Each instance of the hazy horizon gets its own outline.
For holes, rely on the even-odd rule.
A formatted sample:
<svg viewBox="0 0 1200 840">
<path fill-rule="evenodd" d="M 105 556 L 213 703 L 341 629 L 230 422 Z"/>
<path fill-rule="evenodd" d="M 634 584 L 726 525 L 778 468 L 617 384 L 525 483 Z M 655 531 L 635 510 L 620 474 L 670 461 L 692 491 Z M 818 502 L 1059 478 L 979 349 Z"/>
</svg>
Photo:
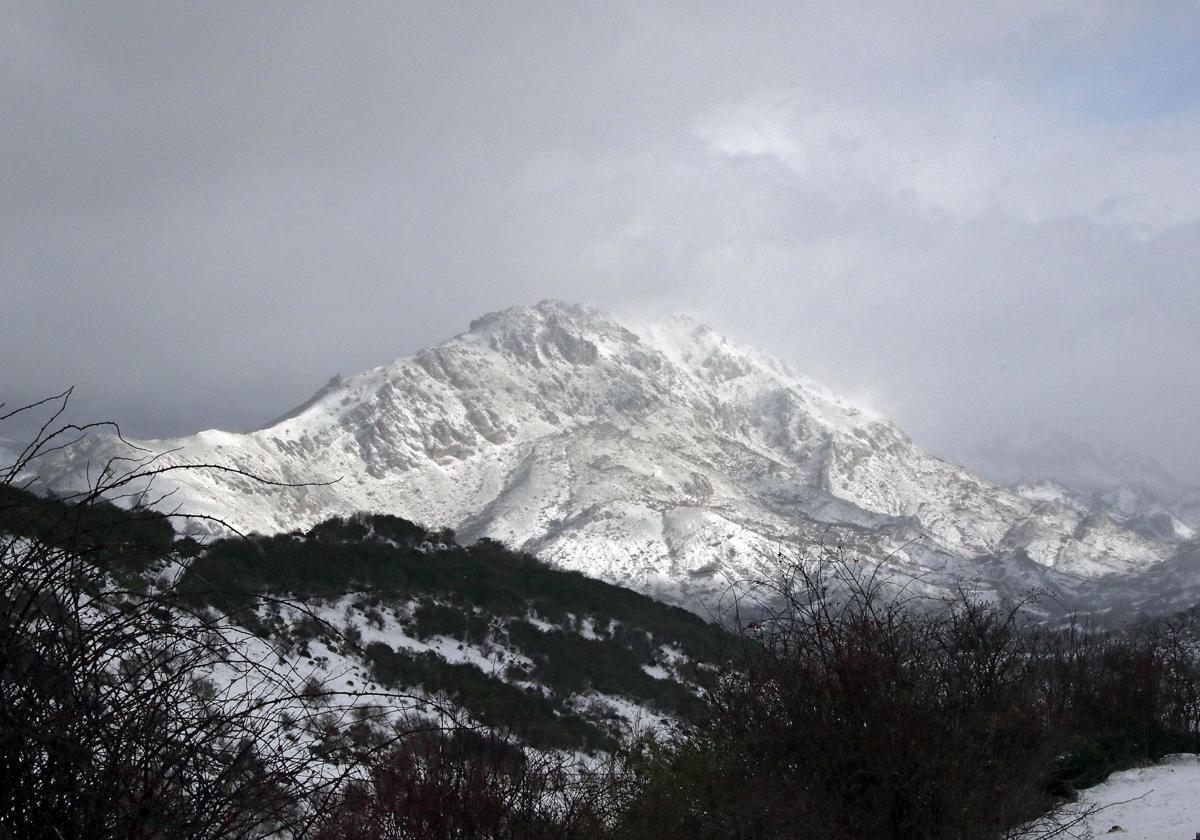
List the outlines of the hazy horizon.
<svg viewBox="0 0 1200 840">
<path fill-rule="evenodd" d="M 1200 340 L 1200 9 L 1191 4 L 1023 3 L 796 9 L 795 5 L 531 4 L 508 8 L 367 3 L 197 6 L 141 3 L 103 6 L 16 2 L 0 13 L 0 96 L 7 118 L 0 135 L 0 293 L 0 400 L 13 404 L 74 386 L 80 415 L 118 418 L 134 436 L 163 437 L 209 428 L 252 429 L 306 399 L 334 373 L 351 374 L 447 339 L 485 312 L 550 298 L 663 315 L 681 312 L 787 361 L 821 383 L 885 412 L 924 446 L 947 455 L 1036 421 L 1141 452 L 1188 481 L 1199 482 Z"/>
</svg>

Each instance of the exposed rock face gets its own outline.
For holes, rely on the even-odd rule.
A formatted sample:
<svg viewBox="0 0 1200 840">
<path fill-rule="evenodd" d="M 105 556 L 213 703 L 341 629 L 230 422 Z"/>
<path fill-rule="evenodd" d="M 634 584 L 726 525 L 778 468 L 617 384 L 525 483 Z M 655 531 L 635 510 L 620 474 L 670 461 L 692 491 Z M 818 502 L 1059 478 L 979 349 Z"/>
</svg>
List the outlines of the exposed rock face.
<svg viewBox="0 0 1200 840">
<path fill-rule="evenodd" d="M 848 403 L 781 363 L 686 319 L 642 325 L 582 307 L 549 301 L 486 315 L 445 343 L 357 375 L 334 379 L 311 400 L 266 428 L 241 435 L 211 430 L 186 438 L 141 443 L 155 450 L 173 450 L 169 462 L 221 462 L 276 481 L 337 483 L 282 490 L 218 472 L 182 476 L 170 504 L 222 517 L 242 530 L 272 532 L 304 527 L 334 514 L 364 510 L 385 512 L 526 548 L 558 564 L 694 606 L 712 601 L 730 581 L 770 573 L 778 554 L 818 544 L 847 546 L 934 590 L 960 575 L 988 590 L 1046 584 L 1046 573 L 1061 587 L 1150 568 L 1174 556 L 1178 546 L 1091 510 L 1069 495 L 1009 490 L 922 451 L 887 419 Z M 49 470 L 81 479 L 84 461 L 119 447 L 112 439 L 96 439 Z M 1036 572 L 1022 581 L 1003 557 Z"/>
</svg>

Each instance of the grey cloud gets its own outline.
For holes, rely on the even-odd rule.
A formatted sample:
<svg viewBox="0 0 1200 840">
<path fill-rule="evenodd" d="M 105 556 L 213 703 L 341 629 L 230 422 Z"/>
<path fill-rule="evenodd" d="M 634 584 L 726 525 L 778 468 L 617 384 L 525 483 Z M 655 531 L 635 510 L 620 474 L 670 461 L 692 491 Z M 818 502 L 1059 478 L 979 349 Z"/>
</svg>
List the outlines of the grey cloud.
<svg viewBox="0 0 1200 840">
<path fill-rule="evenodd" d="M 865 5 L 529 4 L 10 4 L 0 19 L 0 375 L 11 400 L 77 383 L 81 413 L 120 417 L 139 435 L 254 426 L 303 399 L 334 372 L 364 369 L 456 333 L 481 312 L 551 296 L 620 308 L 691 312 L 892 413 L 925 444 L 948 451 L 1033 417 L 1096 429 L 1200 481 L 1200 445 L 1192 427 L 1200 410 L 1198 260 L 1200 102 L 1194 92 L 1162 96 L 1162 113 L 1121 112 L 1117 85 L 1156 57 L 1144 51 L 1145 32 L 1198 32 L 1198 14 L 1180 5 L 1161 17 L 1121 4 L 1029 3 L 927 7 Z M 1174 79 L 1200 68 L 1175 54 Z M 1113 108 L 1093 107 L 1113 90 Z"/>
</svg>

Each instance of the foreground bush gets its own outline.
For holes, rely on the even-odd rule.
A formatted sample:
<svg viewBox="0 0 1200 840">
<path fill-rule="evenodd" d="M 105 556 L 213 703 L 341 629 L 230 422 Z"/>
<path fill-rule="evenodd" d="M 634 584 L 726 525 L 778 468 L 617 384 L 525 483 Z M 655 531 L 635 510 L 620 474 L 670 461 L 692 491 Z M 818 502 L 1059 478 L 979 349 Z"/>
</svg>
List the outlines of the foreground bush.
<svg viewBox="0 0 1200 840">
<path fill-rule="evenodd" d="M 808 838 L 894 840 L 1004 837 L 1035 816 L 1049 812 L 1073 786 L 1093 783 L 1122 764 L 1158 758 L 1165 752 L 1200 749 L 1197 656 L 1177 631 L 1116 635 L 1044 630 L 1026 623 L 1019 607 L 982 603 L 965 596 L 935 605 L 908 598 L 858 566 L 834 554 L 811 566 L 796 562 L 771 588 L 767 615 L 748 625 L 740 664 L 719 674 L 706 691 L 705 715 L 671 743 L 646 746 L 632 763 L 643 793 L 623 817 L 623 835 L 689 838 Z"/>
<path fill-rule="evenodd" d="M 12 464 L 0 464 L 0 839 L 252 838 L 302 835 L 340 781 L 338 768 L 285 730 L 321 737 L 316 716 L 305 714 L 298 681 L 269 649 L 218 613 L 188 608 L 167 577 L 152 580 L 171 558 L 174 532 L 168 519 L 153 509 L 152 480 L 167 469 L 142 453 L 96 465 L 96 483 L 65 500 L 35 497 L 21 485 L 35 475 L 43 456 L 73 443 L 88 427 L 51 426 L 65 407 L 66 394 L 52 402 L 56 413 Z M 216 672 L 223 677 L 219 684 L 207 679 Z"/>
<path fill-rule="evenodd" d="M 606 837 L 626 784 L 626 777 L 608 767 L 585 769 L 562 757 L 531 752 L 503 738 L 475 732 L 461 731 L 453 733 L 429 733 L 407 739 L 390 752 L 375 757 L 367 764 L 368 778 L 350 783 L 316 830 L 316 840 L 561 840 L 583 840 Z"/>
</svg>

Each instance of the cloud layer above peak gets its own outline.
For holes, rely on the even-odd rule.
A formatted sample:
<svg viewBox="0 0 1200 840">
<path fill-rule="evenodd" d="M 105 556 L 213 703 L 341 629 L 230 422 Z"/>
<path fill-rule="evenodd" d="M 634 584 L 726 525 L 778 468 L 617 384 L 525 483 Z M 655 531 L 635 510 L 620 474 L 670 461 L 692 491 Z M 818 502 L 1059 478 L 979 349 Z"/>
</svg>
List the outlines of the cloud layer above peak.
<svg viewBox="0 0 1200 840">
<path fill-rule="evenodd" d="M 550 297 L 649 311 L 688 311 L 893 414 L 924 443 L 948 452 L 1032 418 L 1095 430 L 1200 481 L 1200 379 L 1193 370 L 1200 346 L 1200 14 L 1192 3 L 1040 2 L 985 3 L 523 4 L 519 6 L 382 3 L 86 6 L 13 2 L 0 15 L 0 291 L 0 378 L 19 396 L 76 384 L 93 413 L 122 417 L 140 434 L 254 425 L 305 397 L 334 371 L 359 370 L 451 335 L 483 311 Z"/>
</svg>

